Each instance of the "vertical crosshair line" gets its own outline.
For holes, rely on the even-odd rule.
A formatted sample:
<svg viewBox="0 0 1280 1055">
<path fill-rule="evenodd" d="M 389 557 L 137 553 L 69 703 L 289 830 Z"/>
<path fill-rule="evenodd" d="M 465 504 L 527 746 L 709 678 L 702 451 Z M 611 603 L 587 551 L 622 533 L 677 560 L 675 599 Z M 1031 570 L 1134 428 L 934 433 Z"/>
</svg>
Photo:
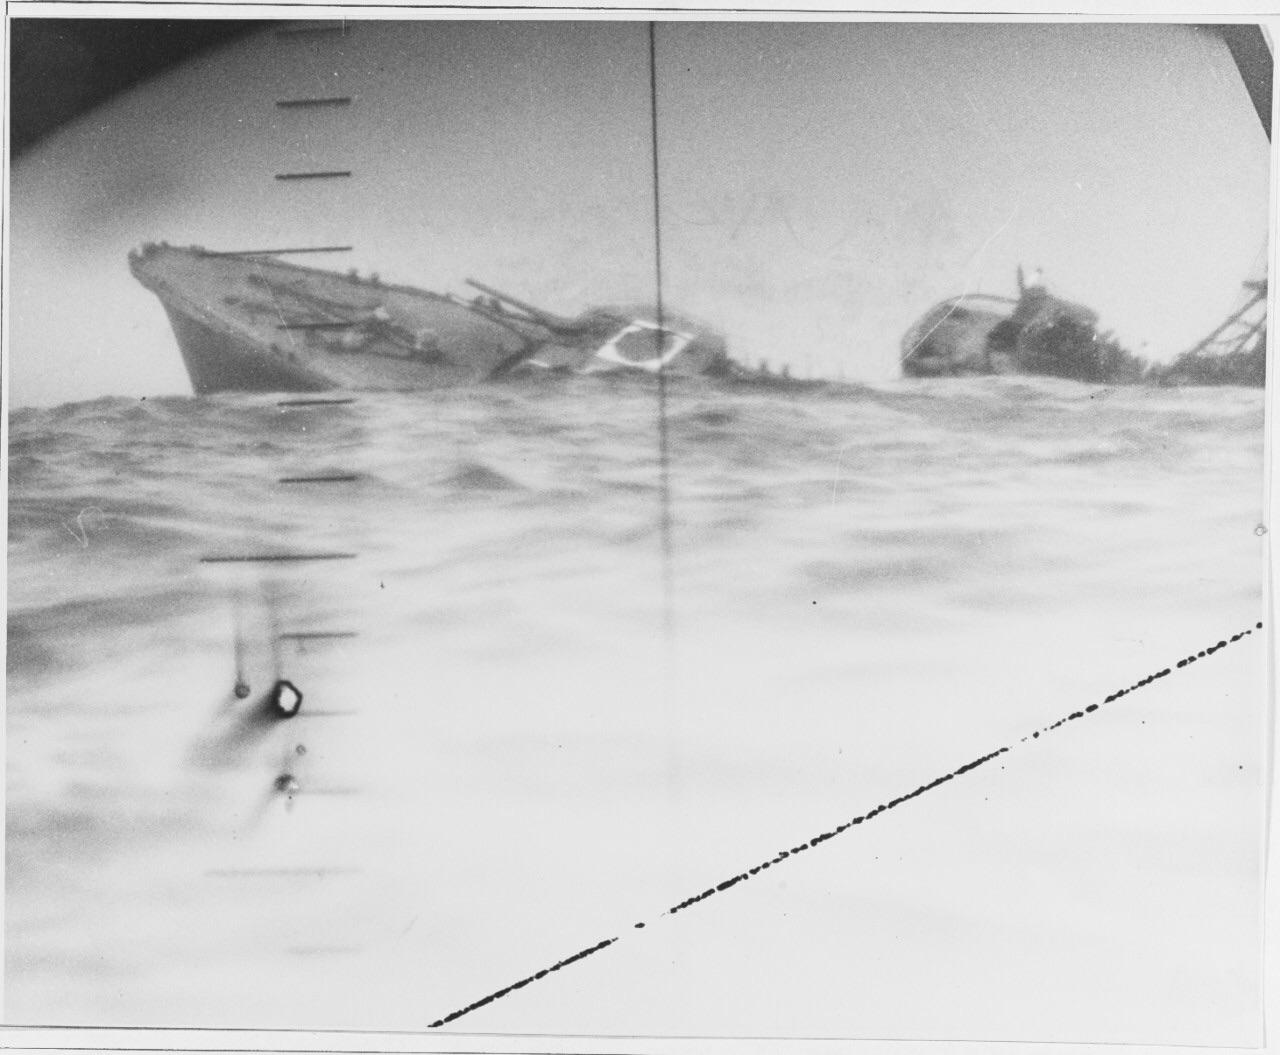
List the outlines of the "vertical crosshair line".
<svg viewBox="0 0 1280 1055">
<path fill-rule="evenodd" d="M 671 500 L 666 367 L 663 357 L 665 349 L 665 332 L 663 298 L 661 226 L 656 58 L 656 23 L 648 22 L 651 119 L 654 256 L 655 268 L 657 343 L 659 365 L 657 371 L 659 483 L 660 491 L 660 526 L 663 632 L 669 647 L 674 641 L 672 516 Z"/>
</svg>

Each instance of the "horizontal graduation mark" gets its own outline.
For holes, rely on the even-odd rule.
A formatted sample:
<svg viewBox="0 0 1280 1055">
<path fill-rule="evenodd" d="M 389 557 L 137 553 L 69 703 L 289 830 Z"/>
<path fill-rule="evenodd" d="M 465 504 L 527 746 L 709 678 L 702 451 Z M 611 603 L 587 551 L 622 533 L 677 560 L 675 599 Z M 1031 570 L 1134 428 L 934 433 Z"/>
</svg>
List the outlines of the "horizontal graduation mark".
<svg viewBox="0 0 1280 1055">
<path fill-rule="evenodd" d="M 351 96 L 343 96 L 339 97 L 323 97 L 277 100 L 276 107 L 288 109 L 303 108 L 338 107 L 350 105 L 353 100 Z"/>
<path fill-rule="evenodd" d="M 278 181 L 291 181 L 321 179 L 348 178 L 352 176 L 352 170 L 317 170 L 311 171 L 284 173 L 277 173 L 274 178 Z"/>
<path fill-rule="evenodd" d="M 200 255 L 208 257 L 233 257 L 267 255 L 283 255 L 313 253 L 325 253 L 348 252 L 354 250 L 352 245 L 330 245 L 328 246 L 309 246 L 235 250 L 231 251 L 219 251 L 203 250 Z"/>
<path fill-rule="evenodd" d="M 334 553 L 305 553 L 210 556 L 200 558 L 201 563 L 215 564 L 228 563 L 285 562 L 298 562 L 354 559 L 357 554 L 332 552 Z"/>
<path fill-rule="evenodd" d="M 347 639 L 356 637 L 358 632 L 352 631 L 302 631 L 298 632 L 287 632 L 279 635 L 279 640 L 311 640 L 334 639 Z"/>
<path fill-rule="evenodd" d="M 361 478 L 355 474 L 332 474 L 303 477 L 290 477 L 280 478 L 278 482 L 284 484 L 332 483 L 356 482 Z"/>
<path fill-rule="evenodd" d="M 257 878 L 300 877 L 323 877 L 331 875 L 357 874 L 360 870 L 355 868 L 318 866 L 312 867 L 218 869 L 206 870 L 205 876 L 215 878 Z"/>
<path fill-rule="evenodd" d="M 304 399 L 279 401 L 276 406 L 285 407 L 304 407 L 345 405 L 355 403 L 356 398 L 347 398 L 327 399 L 319 398 L 317 399 Z"/>
<path fill-rule="evenodd" d="M 333 35 L 346 36 L 350 31 L 350 23 L 343 22 L 329 24 L 307 25 L 288 27 L 276 30 L 275 36 L 282 39 L 326 35 Z"/>
</svg>

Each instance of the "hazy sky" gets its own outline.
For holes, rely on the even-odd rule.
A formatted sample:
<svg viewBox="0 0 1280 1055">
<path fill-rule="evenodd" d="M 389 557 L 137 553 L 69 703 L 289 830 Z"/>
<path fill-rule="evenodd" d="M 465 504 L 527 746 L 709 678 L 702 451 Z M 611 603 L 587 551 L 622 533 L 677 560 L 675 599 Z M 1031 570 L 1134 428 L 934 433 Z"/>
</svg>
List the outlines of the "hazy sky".
<svg viewBox="0 0 1280 1055">
<path fill-rule="evenodd" d="M 657 36 L 665 300 L 719 325 L 736 356 L 871 379 L 894 377 L 901 332 L 936 300 L 968 290 L 1011 294 L 1017 263 L 1042 266 L 1053 290 L 1092 305 L 1130 348 L 1164 359 L 1190 345 L 1235 305 L 1240 282 L 1261 268 L 1267 226 L 1268 144 L 1226 49 L 1216 37 L 1186 27 L 1118 24 L 736 23 L 662 23 Z M 198 59 L 98 109 L 24 156 L 11 171 L 11 405 L 18 406 L 87 398 L 191 391 L 160 303 L 128 275 L 127 250 L 147 239 L 228 249 L 277 244 L 354 243 L 356 253 L 307 261 L 455 292 L 470 275 L 567 314 L 593 303 L 652 299 L 653 258 L 647 31 L 643 22 L 355 22 L 345 37 L 281 38 L 269 32 Z M 352 169 L 353 179 L 309 185 L 274 181 L 273 173 L 312 167 Z M 354 96 L 345 109 L 279 110 L 274 101 L 311 94 Z"/>
</svg>

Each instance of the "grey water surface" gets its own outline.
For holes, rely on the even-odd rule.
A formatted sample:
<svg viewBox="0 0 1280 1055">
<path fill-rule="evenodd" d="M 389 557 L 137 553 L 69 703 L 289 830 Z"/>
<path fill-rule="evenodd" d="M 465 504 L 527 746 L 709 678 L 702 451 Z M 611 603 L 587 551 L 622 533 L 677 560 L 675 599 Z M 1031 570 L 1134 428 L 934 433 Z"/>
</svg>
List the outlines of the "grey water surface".
<svg viewBox="0 0 1280 1055">
<path fill-rule="evenodd" d="M 1022 743 L 1030 732 L 1262 620 L 1262 391 L 1117 389 L 1033 378 L 777 388 L 674 382 L 669 399 L 671 594 L 664 597 L 655 390 L 651 383 L 581 378 L 523 380 L 443 393 L 356 395 L 340 406 L 280 406 L 281 396 L 112 399 L 11 412 L 9 466 L 6 1017 L 9 1022 L 417 1029 L 608 937 L 615 945 L 463 1017 L 450 1028 L 535 1033 L 973 1038 L 1246 1044 L 1257 1034 L 1265 646 L 1260 632 L 1050 736 Z M 788 847 L 1006 744 L 1008 755 L 682 913 L 668 908 Z M 278 676 L 304 692 L 297 718 L 270 718 L 262 698 Z M 205 557 L 336 554 L 319 561 L 210 563 Z"/>
</svg>

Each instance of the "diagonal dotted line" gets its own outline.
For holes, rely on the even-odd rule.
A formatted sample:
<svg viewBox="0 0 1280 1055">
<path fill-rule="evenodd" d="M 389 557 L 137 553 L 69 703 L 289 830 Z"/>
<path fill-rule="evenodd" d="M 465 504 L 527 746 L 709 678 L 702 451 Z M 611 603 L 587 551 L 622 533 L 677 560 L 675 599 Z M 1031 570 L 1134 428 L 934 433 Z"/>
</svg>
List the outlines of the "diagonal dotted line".
<svg viewBox="0 0 1280 1055">
<path fill-rule="evenodd" d="M 501 998 L 575 962 L 583 959 L 615 943 L 619 939 L 615 937 L 600 942 L 569 957 L 551 966 L 491 994 L 430 1024 L 430 1028 L 437 1028 Z"/>
<path fill-rule="evenodd" d="M 1013 746 L 1002 746 L 911 791 L 809 839 L 672 906 L 662 916 L 674 915 L 727 890 L 790 858 L 814 848 L 841 834 L 954 779 L 977 769 L 994 759 L 1012 750 Z M 1263 623 L 1258 621 L 1254 627 L 1239 632 L 1145 677 L 1130 686 L 1111 693 L 1100 703 L 1091 704 L 1021 738 L 1020 745 L 1056 730 L 1169 675 L 1176 669 L 1183 669 L 1262 629 Z M 525 978 L 430 1023 L 429 1028 L 438 1028 L 607 948 L 619 941 L 619 936 L 602 941 Z M 638 921 L 633 929 L 643 929 L 647 924 Z"/>
<path fill-rule="evenodd" d="M 790 849 L 781 851 L 776 856 L 679 903 L 668 910 L 665 915 L 673 915 L 728 889 L 789 858 L 809 850 L 855 826 L 862 824 L 963 774 L 978 768 L 993 759 L 1009 751 L 1010 747 L 1001 747 L 942 776 L 906 794 L 896 798 Z"/>
</svg>

